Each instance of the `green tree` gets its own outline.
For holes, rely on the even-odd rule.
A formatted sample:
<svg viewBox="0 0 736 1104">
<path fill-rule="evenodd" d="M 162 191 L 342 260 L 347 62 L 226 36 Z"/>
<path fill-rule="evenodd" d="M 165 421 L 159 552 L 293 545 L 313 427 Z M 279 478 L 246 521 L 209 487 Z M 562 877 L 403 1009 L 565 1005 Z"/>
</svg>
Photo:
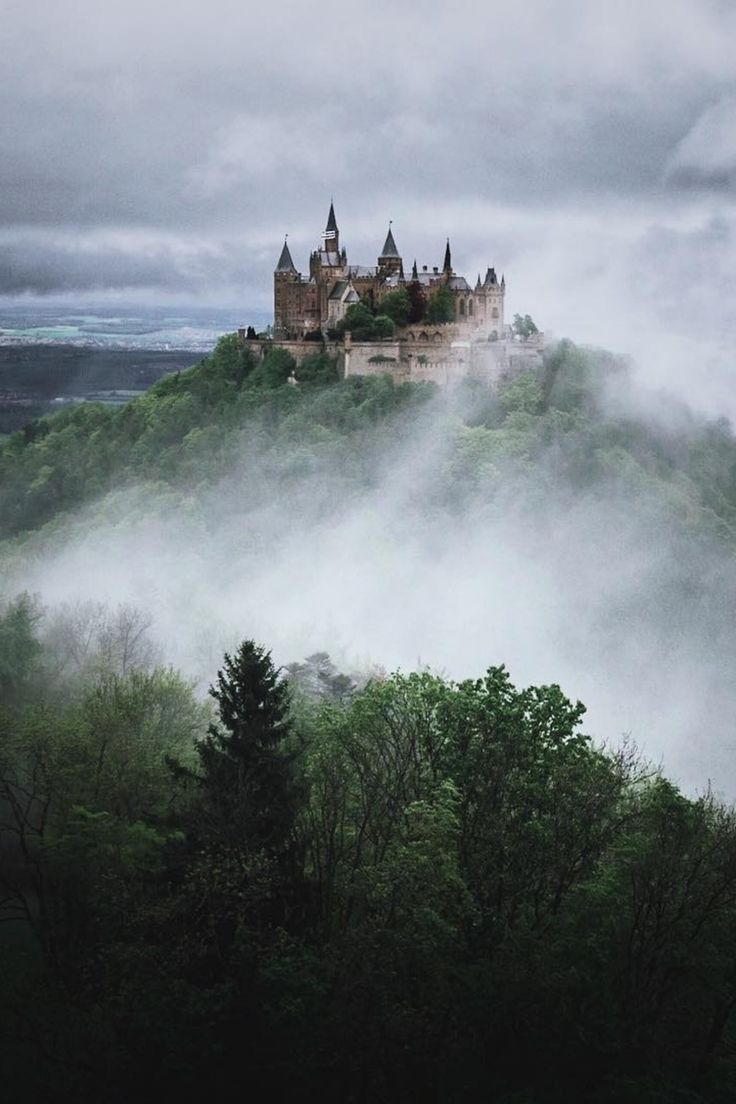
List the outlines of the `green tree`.
<svg viewBox="0 0 736 1104">
<path fill-rule="evenodd" d="M 517 335 L 524 339 L 538 333 L 538 328 L 529 314 L 522 316 L 515 313 L 512 325 L 513 332 Z"/>
<path fill-rule="evenodd" d="M 37 626 L 40 619 L 40 612 L 29 594 L 22 594 L 7 604 L 0 614 L 0 709 L 18 705 L 30 695 L 34 677 L 38 672 L 38 662 L 42 648 L 37 637 Z"/>
<path fill-rule="evenodd" d="M 337 326 L 338 335 L 348 330 L 356 341 L 367 341 L 378 340 L 393 336 L 394 330 L 394 321 L 385 314 L 374 315 L 363 302 L 354 304 L 347 308 L 345 316 Z"/>
<path fill-rule="evenodd" d="M 338 378 L 336 358 L 325 352 L 319 352 L 304 358 L 296 370 L 296 378 L 301 383 L 308 383 L 322 386 L 336 382 Z"/>
<path fill-rule="evenodd" d="M 285 349 L 275 345 L 267 351 L 262 361 L 247 375 L 247 383 L 249 387 L 264 387 L 268 389 L 280 387 L 285 384 L 291 374 L 295 371 L 296 362 L 293 356 Z"/>
<path fill-rule="evenodd" d="M 380 301 L 379 306 L 381 314 L 389 317 L 397 327 L 403 327 L 407 325 L 411 310 L 411 303 L 406 288 L 400 288 L 383 296 Z"/>
<path fill-rule="evenodd" d="M 292 835 L 294 815 L 294 790 L 290 757 L 285 747 L 290 733 L 288 685 L 273 664 L 270 653 L 246 639 L 232 656 L 227 653 L 210 694 L 217 704 L 219 723 L 210 726 L 208 735 L 197 744 L 204 804 L 206 830 L 217 838 L 273 853 L 284 851 Z"/>
<path fill-rule="evenodd" d="M 427 303 L 425 315 L 426 321 L 431 324 L 440 324 L 453 322 L 455 318 L 455 305 L 453 296 L 449 288 L 443 285 L 431 295 Z"/>
</svg>

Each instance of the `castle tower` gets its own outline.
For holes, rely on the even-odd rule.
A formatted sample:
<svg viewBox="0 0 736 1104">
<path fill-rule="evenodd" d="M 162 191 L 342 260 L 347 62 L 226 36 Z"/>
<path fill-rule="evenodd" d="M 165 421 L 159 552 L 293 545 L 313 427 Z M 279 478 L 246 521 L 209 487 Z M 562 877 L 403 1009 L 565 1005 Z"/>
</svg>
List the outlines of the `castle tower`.
<svg viewBox="0 0 736 1104">
<path fill-rule="evenodd" d="M 499 339 L 504 336 L 504 325 L 505 277 L 499 284 L 494 267 L 489 267 L 479 295 L 482 302 L 482 308 L 485 327 L 489 333 L 495 333 Z"/>
<path fill-rule="evenodd" d="M 286 237 L 274 274 L 274 329 L 277 336 L 286 337 L 301 324 L 301 276 L 295 268 Z"/>
<path fill-rule="evenodd" d="M 384 277 L 395 274 L 399 275 L 403 275 L 403 262 L 395 243 L 391 227 L 391 223 L 389 223 L 388 233 L 381 253 L 378 258 L 378 266 L 380 274 Z"/>
</svg>

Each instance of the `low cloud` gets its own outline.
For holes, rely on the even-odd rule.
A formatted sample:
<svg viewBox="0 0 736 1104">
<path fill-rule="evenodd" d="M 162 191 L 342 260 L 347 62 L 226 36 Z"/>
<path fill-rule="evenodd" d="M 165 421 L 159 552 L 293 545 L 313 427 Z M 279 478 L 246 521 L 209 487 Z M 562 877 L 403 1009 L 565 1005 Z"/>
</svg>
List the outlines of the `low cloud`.
<svg viewBox="0 0 736 1104">
<path fill-rule="evenodd" d="M 157 502 L 144 487 L 120 491 L 32 545 L 5 579 L 35 591 L 51 604 L 83 598 L 129 603 L 151 612 L 166 657 L 206 685 L 225 650 L 246 634 L 267 643 L 284 663 L 324 648 L 344 667 L 414 668 L 424 664 L 458 678 L 479 675 L 489 664 L 506 663 L 518 683 L 557 682 L 588 705 L 587 728 L 599 738 L 617 742 L 627 734 L 689 789 L 703 788 L 710 777 L 731 797 L 736 791 L 732 750 L 736 689 L 727 672 L 736 656 L 736 634 L 730 614 L 736 594 L 734 562 L 714 542 L 690 540 L 652 499 L 625 497 L 601 484 L 590 494 L 555 491 L 544 461 L 523 481 L 500 482 L 495 496 L 480 495 L 445 511 L 435 493 L 454 455 L 457 415 L 442 396 L 384 457 L 368 485 L 356 485 L 350 473 L 313 459 L 290 480 L 256 443 L 245 445 L 224 482 L 181 510 L 169 498 Z"/>
<path fill-rule="evenodd" d="M 720 100 L 706 109 L 679 143 L 670 158 L 666 168 L 666 174 L 669 180 L 678 185 L 686 187 L 701 187 L 733 191 L 736 186 L 736 97 L 730 96 Z"/>
</svg>

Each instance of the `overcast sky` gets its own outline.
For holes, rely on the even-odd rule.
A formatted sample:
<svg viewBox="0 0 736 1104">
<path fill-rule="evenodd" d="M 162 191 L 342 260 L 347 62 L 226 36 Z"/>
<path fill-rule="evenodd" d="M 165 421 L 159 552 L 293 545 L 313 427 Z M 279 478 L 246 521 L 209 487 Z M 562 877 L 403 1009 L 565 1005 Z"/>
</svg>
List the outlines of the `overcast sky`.
<svg viewBox="0 0 736 1104">
<path fill-rule="evenodd" d="M 509 309 L 531 312 L 547 330 L 628 349 L 645 340 L 660 347 L 670 332 L 686 337 L 728 328 L 736 289 L 736 4 L 712 0 L 527 0 L 523 5 L 482 0 L 369 3 L 227 0 L 0 0 L 0 292 L 91 297 L 109 289 L 133 301 L 191 300 L 269 309 L 272 272 L 285 232 L 301 269 L 324 227 L 331 194 L 351 261 L 373 263 L 390 218 L 404 259 L 440 264 L 445 237 L 452 237 L 454 267 L 472 278 L 490 262 L 507 273 Z"/>
</svg>

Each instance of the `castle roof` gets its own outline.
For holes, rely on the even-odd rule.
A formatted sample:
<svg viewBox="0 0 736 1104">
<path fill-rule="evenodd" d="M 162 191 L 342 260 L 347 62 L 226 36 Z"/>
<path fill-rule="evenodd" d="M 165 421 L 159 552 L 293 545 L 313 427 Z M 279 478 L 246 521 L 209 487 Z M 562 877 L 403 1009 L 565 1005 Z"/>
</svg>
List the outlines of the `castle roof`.
<svg viewBox="0 0 736 1104">
<path fill-rule="evenodd" d="M 460 276 L 452 276 L 447 283 L 451 290 L 469 292 L 471 291 L 470 286 L 465 278 Z"/>
<path fill-rule="evenodd" d="M 334 209 L 334 203 L 331 201 L 326 228 L 326 234 L 336 234 L 338 231 Z"/>
<path fill-rule="evenodd" d="M 285 240 L 275 272 L 295 272 L 297 271 L 294 265 L 288 246 L 286 239 Z"/>
<path fill-rule="evenodd" d="M 486 275 L 483 287 L 497 286 L 498 282 L 495 270 L 493 267 L 489 267 Z"/>
<path fill-rule="evenodd" d="M 452 271 L 451 257 L 449 238 L 447 240 L 446 247 L 443 264 L 443 271 L 448 273 Z"/>
<path fill-rule="evenodd" d="M 341 300 L 349 285 L 348 281 L 342 280 L 336 283 L 329 295 L 329 300 Z"/>
<path fill-rule="evenodd" d="M 384 246 L 380 256 L 382 258 L 399 258 L 400 256 L 393 237 L 391 227 L 389 224 L 389 228 Z"/>
</svg>

